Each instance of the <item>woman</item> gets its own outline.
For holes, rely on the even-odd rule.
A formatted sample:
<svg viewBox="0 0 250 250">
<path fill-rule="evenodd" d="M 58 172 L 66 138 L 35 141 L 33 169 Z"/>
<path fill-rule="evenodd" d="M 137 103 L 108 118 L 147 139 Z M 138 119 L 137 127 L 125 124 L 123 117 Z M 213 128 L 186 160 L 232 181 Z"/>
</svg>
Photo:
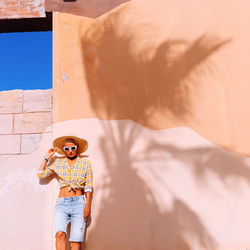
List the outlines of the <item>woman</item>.
<svg viewBox="0 0 250 250">
<path fill-rule="evenodd" d="M 70 220 L 71 222 L 70 236 L 69 241 L 71 241 L 72 250 L 80 250 L 81 244 L 84 240 L 86 221 L 90 214 L 91 210 L 92 188 L 93 188 L 92 171 L 89 160 L 79 157 L 80 154 L 86 151 L 88 144 L 86 140 L 73 136 L 65 136 L 57 138 L 53 142 L 53 148 L 49 149 L 39 169 L 37 176 L 40 178 L 44 178 L 54 173 L 58 176 L 60 187 L 59 197 L 56 202 L 54 213 L 54 223 L 56 238 L 56 250 L 66 250 L 66 242 L 67 226 Z M 67 156 L 63 158 L 57 158 L 53 164 L 47 167 L 45 167 L 55 152 Z"/>
</svg>

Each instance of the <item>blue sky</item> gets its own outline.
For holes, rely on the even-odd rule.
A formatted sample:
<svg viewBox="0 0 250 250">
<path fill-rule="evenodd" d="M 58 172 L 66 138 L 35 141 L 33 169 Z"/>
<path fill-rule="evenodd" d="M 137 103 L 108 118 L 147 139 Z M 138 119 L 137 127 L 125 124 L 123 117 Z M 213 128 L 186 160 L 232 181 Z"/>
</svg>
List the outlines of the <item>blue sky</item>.
<svg viewBox="0 0 250 250">
<path fill-rule="evenodd" d="M 46 32 L 31 32 L 9 33 L 0 33 L 0 91 L 16 89 L 47 89 L 52 88 L 52 31 Z"/>
</svg>

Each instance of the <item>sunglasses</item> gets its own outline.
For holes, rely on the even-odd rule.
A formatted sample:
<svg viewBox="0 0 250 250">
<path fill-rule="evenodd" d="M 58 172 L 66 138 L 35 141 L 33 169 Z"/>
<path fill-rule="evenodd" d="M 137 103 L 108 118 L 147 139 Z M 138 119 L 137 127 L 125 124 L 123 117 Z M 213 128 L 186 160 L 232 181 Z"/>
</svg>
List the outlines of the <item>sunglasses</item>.
<svg viewBox="0 0 250 250">
<path fill-rule="evenodd" d="M 77 148 L 77 146 L 74 146 L 70 147 L 63 147 L 64 151 L 69 151 L 70 150 L 75 151 Z"/>
</svg>

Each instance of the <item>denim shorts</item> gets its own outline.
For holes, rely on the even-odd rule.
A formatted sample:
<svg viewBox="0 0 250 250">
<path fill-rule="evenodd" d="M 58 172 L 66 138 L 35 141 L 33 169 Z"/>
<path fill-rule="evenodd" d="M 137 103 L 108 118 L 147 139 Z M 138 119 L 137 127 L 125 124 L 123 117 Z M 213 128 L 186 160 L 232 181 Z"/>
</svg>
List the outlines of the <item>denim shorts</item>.
<svg viewBox="0 0 250 250">
<path fill-rule="evenodd" d="M 55 234 L 58 232 L 64 232 L 67 236 L 67 227 L 69 222 L 71 222 L 70 232 L 70 236 L 69 241 L 76 242 L 84 242 L 84 238 L 86 223 L 86 219 L 85 221 L 83 215 L 83 211 L 85 204 L 85 200 L 84 195 L 80 195 L 80 196 L 71 197 L 59 198 L 56 200 L 56 205 L 54 211 L 54 222 Z"/>
</svg>

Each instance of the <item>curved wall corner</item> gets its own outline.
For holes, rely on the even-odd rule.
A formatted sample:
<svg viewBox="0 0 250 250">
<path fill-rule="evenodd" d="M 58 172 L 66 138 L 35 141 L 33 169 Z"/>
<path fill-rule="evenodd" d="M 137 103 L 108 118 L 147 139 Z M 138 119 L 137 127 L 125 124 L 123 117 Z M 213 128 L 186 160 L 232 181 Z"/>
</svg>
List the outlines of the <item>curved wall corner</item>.
<svg viewBox="0 0 250 250">
<path fill-rule="evenodd" d="M 179 126 L 188 126 L 203 136 L 216 144 L 235 152 L 248 155 L 248 142 L 250 138 L 248 101 L 250 91 L 249 86 L 250 75 L 249 71 L 250 57 L 246 56 L 250 50 L 250 39 L 246 32 L 249 28 L 250 18 L 248 14 L 249 4 L 248 0 L 241 0 L 239 4 L 224 0 L 219 3 L 215 1 L 202 1 L 194 0 L 183 3 L 183 1 L 158 1 L 153 6 L 151 1 L 132 1 L 122 5 L 101 17 L 94 19 L 60 13 L 54 13 L 54 62 L 55 122 L 81 118 L 120 119 L 130 119 L 152 129 L 159 130 Z"/>
<path fill-rule="evenodd" d="M 59 13 L 54 14 L 53 75 L 54 107 L 54 120 L 53 137 L 72 132 L 87 139 L 90 145 L 87 154 L 93 165 L 95 189 L 92 216 L 87 232 L 86 249 L 129 249 L 226 250 L 245 249 L 250 245 L 249 236 L 249 158 L 241 155 L 249 155 L 248 144 L 250 137 L 249 128 L 249 105 L 250 56 L 250 38 L 247 32 L 250 28 L 249 1 L 245 0 L 236 3 L 232 1 L 203 1 L 195 0 L 185 1 L 177 0 L 165 1 L 135 0 L 127 3 L 96 19 Z"/>
</svg>

